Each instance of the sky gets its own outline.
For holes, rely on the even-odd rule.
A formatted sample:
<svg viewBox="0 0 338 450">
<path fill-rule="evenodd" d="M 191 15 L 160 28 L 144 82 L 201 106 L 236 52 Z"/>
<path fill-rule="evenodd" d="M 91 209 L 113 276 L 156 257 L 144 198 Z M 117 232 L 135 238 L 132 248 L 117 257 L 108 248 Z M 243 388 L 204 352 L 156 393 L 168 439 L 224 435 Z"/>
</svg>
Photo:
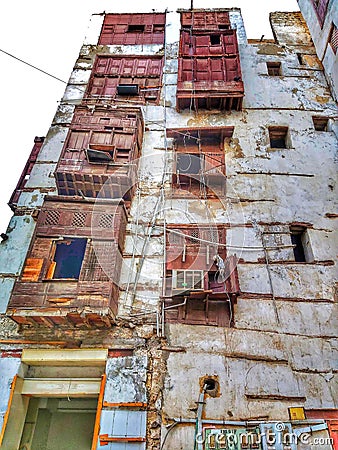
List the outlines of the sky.
<svg viewBox="0 0 338 450">
<path fill-rule="evenodd" d="M 84 39 L 91 14 L 103 12 L 140 12 L 163 11 L 167 8 L 172 11 L 178 8 L 190 8 L 191 0 L 144 0 L 140 2 L 128 0 L 117 2 L 110 0 L 60 0 L 53 2 L 38 0 L 14 0 L 6 2 L 2 1 L 0 8 L 0 49 L 44 70 L 67 82 Z M 0 116 L 1 149 L 0 178 L 0 233 L 5 232 L 12 213 L 7 203 L 14 189 L 34 143 L 34 137 L 46 135 L 66 85 L 0 52 L 1 111 Z M 194 0 L 194 8 L 218 8 L 237 7 L 241 8 L 248 38 L 272 37 L 268 16 L 270 11 L 299 11 L 297 0 Z"/>
</svg>

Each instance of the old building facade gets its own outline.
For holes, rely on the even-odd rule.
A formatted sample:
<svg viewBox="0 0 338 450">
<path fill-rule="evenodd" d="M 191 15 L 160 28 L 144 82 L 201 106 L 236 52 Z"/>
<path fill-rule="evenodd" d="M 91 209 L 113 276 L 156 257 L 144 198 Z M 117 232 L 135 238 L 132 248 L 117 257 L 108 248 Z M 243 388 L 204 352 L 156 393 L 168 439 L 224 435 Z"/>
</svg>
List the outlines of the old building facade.
<svg viewBox="0 0 338 450">
<path fill-rule="evenodd" d="M 338 449 L 337 382 L 337 311 L 335 245 L 336 194 L 337 108 L 302 13 L 273 13 L 269 16 L 275 40 L 247 40 L 239 8 L 222 9 L 200 9 L 131 14 L 94 14 L 64 95 L 45 139 L 37 137 L 29 160 L 10 201 L 14 214 L 0 245 L 1 356 L 0 361 L 0 447 L 7 450 L 26 449 L 176 449 Z"/>
</svg>

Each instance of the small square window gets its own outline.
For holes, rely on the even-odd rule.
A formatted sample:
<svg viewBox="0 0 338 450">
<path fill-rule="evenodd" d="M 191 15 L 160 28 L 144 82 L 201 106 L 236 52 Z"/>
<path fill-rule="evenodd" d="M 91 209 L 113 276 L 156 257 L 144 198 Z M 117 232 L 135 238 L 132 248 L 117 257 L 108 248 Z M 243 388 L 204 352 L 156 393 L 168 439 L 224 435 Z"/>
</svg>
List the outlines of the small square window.
<svg viewBox="0 0 338 450">
<path fill-rule="evenodd" d="M 210 35 L 210 44 L 213 45 L 220 45 L 221 41 L 220 36 L 219 34 L 214 34 Z"/>
<path fill-rule="evenodd" d="M 273 76 L 280 76 L 281 74 L 281 63 L 279 62 L 267 62 L 267 65 L 268 75 Z"/>
<path fill-rule="evenodd" d="M 127 32 L 130 33 L 143 33 L 145 30 L 145 25 L 128 25 Z"/>
<path fill-rule="evenodd" d="M 272 126 L 274 127 L 269 127 L 269 131 L 270 145 L 271 148 L 288 148 L 287 142 L 288 128 L 289 127 L 284 127 Z"/>
<path fill-rule="evenodd" d="M 80 274 L 82 263 L 84 257 L 87 239 L 81 238 L 71 238 L 58 241 L 54 244 L 56 245 L 53 263 L 52 262 L 53 271 L 48 278 L 59 279 L 78 279 Z"/>
<path fill-rule="evenodd" d="M 314 127 L 316 131 L 329 131 L 328 128 L 329 120 L 327 117 L 313 116 L 312 118 Z"/>
</svg>

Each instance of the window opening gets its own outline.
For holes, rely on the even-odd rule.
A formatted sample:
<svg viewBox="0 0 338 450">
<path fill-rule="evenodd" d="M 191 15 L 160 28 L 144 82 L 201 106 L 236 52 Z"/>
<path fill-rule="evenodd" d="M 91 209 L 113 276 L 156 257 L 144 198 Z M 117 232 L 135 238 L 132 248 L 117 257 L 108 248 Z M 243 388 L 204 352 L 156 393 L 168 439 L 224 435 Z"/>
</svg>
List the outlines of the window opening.
<svg viewBox="0 0 338 450">
<path fill-rule="evenodd" d="M 97 405 L 97 399 L 83 398 L 69 400 L 60 398 L 34 398 L 32 397 L 29 402 L 28 410 L 19 448 L 31 448 L 35 449 L 42 448 L 65 450 L 73 448 L 90 448 L 92 441 Z M 70 417 L 72 423 L 71 427 L 68 426 Z"/>
<path fill-rule="evenodd" d="M 304 65 L 303 55 L 301 53 L 297 53 L 297 55 L 298 61 L 300 65 Z"/>
<path fill-rule="evenodd" d="M 137 32 L 142 33 L 145 31 L 145 25 L 142 25 L 139 24 L 135 25 L 128 25 L 127 32 L 129 33 L 133 33 Z"/>
<path fill-rule="evenodd" d="M 292 226 L 291 228 L 290 226 L 291 237 L 291 241 L 294 246 L 293 250 L 296 263 L 297 262 L 306 262 L 306 259 L 304 245 L 306 229 L 305 227 L 300 227 Z"/>
<path fill-rule="evenodd" d="M 214 34 L 210 35 L 210 44 L 213 45 L 220 45 L 221 43 L 221 38 L 220 40 L 221 36 L 218 34 Z"/>
<path fill-rule="evenodd" d="M 182 153 L 178 153 L 177 156 L 177 164 L 176 168 L 179 173 L 182 174 L 198 174 L 200 173 L 202 164 L 201 163 L 201 156 L 196 154 Z"/>
<path fill-rule="evenodd" d="M 314 127 L 316 131 L 328 131 L 328 127 L 329 119 L 326 117 L 319 117 L 313 116 L 312 118 Z"/>
<path fill-rule="evenodd" d="M 82 263 L 84 256 L 86 245 L 87 240 L 82 238 L 73 238 L 71 239 L 65 239 L 61 241 L 56 241 L 55 244 L 54 267 L 55 265 L 53 276 L 50 278 L 57 279 L 63 279 L 67 278 L 78 279 L 80 274 Z"/>
<path fill-rule="evenodd" d="M 267 65 L 268 75 L 273 76 L 280 76 L 281 74 L 281 63 L 279 62 L 267 62 Z"/>
<path fill-rule="evenodd" d="M 105 164 L 113 161 L 113 152 L 111 151 L 105 151 L 89 149 L 86 149 L 86 154 L 88 162 L 93 163 L 105 163 Z"/>
<path fill-rule="evenodd" d="M 269 131 L 270 145 L 271 148 L 287 148 L 287 141 L 288 127 L 269 127 Z"/>
<path fill-rule="evenodd" d="M 221 30 L 225 30 L 230 29 L 230 25 L 220 24 L 222 25 L 218 25 L 218 28 Z"/>
<path fill-rule="evenodd" d="M 117 87 L 117 91 L 118 95 L 134 96 L 139 94 L 139 85 L 137 84 L 119 84 Z"/>
<path fill-rule="evenodd" d="M 196 290 L 204 290 L 204 272 L 200 270 L 173 270 L 173 276 L 172 278 L 173 288 L 181 291 Z"/>
</svg>

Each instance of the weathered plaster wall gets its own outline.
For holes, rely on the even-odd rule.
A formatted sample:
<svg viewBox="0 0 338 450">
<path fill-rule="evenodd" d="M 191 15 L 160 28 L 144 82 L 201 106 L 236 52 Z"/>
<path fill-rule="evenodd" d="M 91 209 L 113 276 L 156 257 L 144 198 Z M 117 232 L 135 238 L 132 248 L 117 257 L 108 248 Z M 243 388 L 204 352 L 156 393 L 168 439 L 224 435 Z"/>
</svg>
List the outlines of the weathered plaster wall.
<svg viewBox="0 0 338 450">
<path fill-rule="evenodd" d="M 179 13 L 167 13 L 166 49 L 159 46 L 96 46 L 104 15 L 94 16 L 62 102 L 59 107 L 30 180 L 30 191 L 22 193 L 19 206 L 33 208 L 40 206 L 45 192 L 55 193 L 55 183 L 51 174 L 60 155 L 74 108 L 81 100 L 87 84 L 96 54 L 164 54 L 166 60 L 160 106 L 143 106 L 145 129 L 139 175 L 139 188 L 131 206 L 124 251 L 124 261 L 120 283 L 121 292 L 116 326 L 108 330 L 43 330 L 43 338 L 61 346 L 134 349 L 134 356 L 109 359 L 106 372 L 108 377 L 105 402 L 148 401 L 148 447 L 159 445 L 161 420 L 165 424 L 175 417 L 196 419 L 196 404 L 200 391 L 200 378 L 206 375 L 218 376 L 221 396 L 206 399 L 205 417 L 232 420 L 288 420 L 288 407 L 297 405 L 309 408 L 336 408 L 334 394 L 337 367 L 334 363 L 336 353 L 337 305 L 334 301 L 334 280 L 337 276 L 335 248 L 334 205 L 337 190 L 334 164 L 337 147 L 337 108 L 331 96 L 319 62 L 299 15 L 275 14 L 272 19 L 278 41 L 248 44 L 239 10 L 230 10 L 231 23 L 238 31 L 245 96 L 243 112 L 199 111 L 175 111 L 179 29 Z M 242 293 L 233 311 L 236 326 L 229 328 L 165 324 L 163 339 L 156 338 L 156 326 L 160 332 L 159 316 L 164 272 L 164 217 L 168 224 L 210 223 L 225 224 L 227 232 L 228 253 L 239 256 L 239 280 Z M 226 194 L 217 201 L 209 202 L 208 210 L 200 199 L 173 198 L 170 183 L 173 164 L 172 140 L 166 138 L 165 128 L 214 126 L 234 126 L 233 138 L 224 146 L 226 161 Z M 307 223 L 313 261 L 305 263 L 294 263 L 289 225 L 296 222 Z M 193 444 L 193 425 L 173 429 L 166 448 L 185 449 Z M 272 125 L 289 126 L 287 149 L 271 149 L 267 128 Z M 12 268 L 16 277 L 20 270 L 33 228 L 21 238 L 21 252 Z M 331 131 L 323 132 L 313 130 L 313 115 L 330 117 Z M 47 346 L 41 339 L 42 331 L 27 328 L 21 334 L 39 346 Z M 282 75 L 268 76 L 266 62 L 281 61 Z M 267 269 L 261 232 L 270 232 L 267 244 L 276 247 L 268 251 L 270 265 Z M 1 278 L 5 294 L 0 303 L 4 308 L 11 289 L 12 278 Z M 303 54 L 307 64 L 300 65 L 297 53 Z M 149 226 L 154 219 L 154 227 L 148 238 Z M 19 337 L 14 329 L 8 336 Z"/>
<path fill-rule="evenodd" d="M 325 20 L 323 26 L 321 27 L 316 13 L 313 4 L 311 0 L 297 0 L 301 12 L 306 22 L 311 34 L 318 56 L 324 67 L 326 77 L 333 95 L 336 100 L 338 99 L 338 59 L 337 54 L 334 54 L 331 46 L 328 42 L 333 22 L 338 27 L 338 3 L 334 0 L 330 0 L 328 4 Z"/>
</svg>

